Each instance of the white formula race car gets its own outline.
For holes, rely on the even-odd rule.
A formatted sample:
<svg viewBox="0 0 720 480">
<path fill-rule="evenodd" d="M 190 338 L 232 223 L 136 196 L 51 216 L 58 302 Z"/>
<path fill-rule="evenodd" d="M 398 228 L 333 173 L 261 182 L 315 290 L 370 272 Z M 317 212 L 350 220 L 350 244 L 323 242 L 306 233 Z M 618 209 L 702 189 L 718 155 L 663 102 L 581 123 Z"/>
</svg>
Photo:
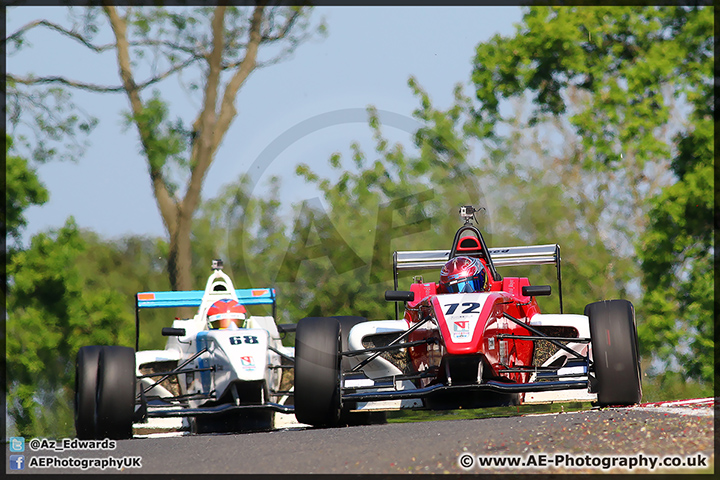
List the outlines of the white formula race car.
<svg viewBox="0 0 720 480">
<path fill-rule="evenodd" d="M 76 366 L 75 411 L 76 434 L 80 438 L 131 438 L 134 426 L 146 425 L 150 418 L 183 418 L 186 426 L 194 433 L 266 430 L 273 428 L 276 411 L 292 415 L 292 379 L 282 374 L 293 368 L 294 348 L 282 345 L 281 332 L 292 331 L 296 325 L 275 325 L 275 290 L 271 288 L 253 289 L 235 289 L 231 280 L 222 270 L 222 261 L 215 260 L 204 291 L 141 292 L 136 294 L 136 349 L 120 346 L 86 346 L 79 349 Z M 163 328 L 162 334 L 169 337 L 164 350 L 139 351 L 139 310 L 147 308 L 174 308 L 178 307 L 198 307 L 198 313 L 191 319 L 176 319 L 170 328 Z M 231 314 L 222 312 L 212 315 L 217 306 L 225 304 L 238 307 L 266 304 L 272 305 L 273 316 L 249 316 L 243 320 L 227 321 Z"/>
</svg>

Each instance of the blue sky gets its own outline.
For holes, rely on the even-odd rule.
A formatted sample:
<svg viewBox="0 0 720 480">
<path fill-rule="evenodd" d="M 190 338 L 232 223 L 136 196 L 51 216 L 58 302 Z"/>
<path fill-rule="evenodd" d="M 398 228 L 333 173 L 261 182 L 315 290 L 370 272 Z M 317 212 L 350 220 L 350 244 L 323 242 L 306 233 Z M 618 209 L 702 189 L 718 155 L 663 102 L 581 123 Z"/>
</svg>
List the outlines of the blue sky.
<svg viewBox="0 0 720 480">
<path fill-rule="evenodd" d="M 359 141 L 366 153 L 373 151 L 370 131 L 360 111 L 370 105 L 387 112 L 384 133 L 388 139 L 411 148 L 412 112 L 419 105 L 406 83 L 414 75 L 439 109 L 451 106 L 453 85 L 463 83 L 470 94 L 469 80 L 475 45 L 497 34 L 511 35 L 522 14 L 520 7 L 317 7 L 314 16 L 326 18 L 328 37 L 301 45 L 291 58 L 279 64 L 254 72 L 238 95 L 236 106 L 239 112 L 207 176 L 203 192 L 204 199 L 214 197 L 222 187 L 255 165 L 269 163 L 258 180 L 261 184 L 271 175 L 281 175 L 286 188 L 284 200 L 295 202 L 317 196 L 311 187 L 303 186 L 293 173 L 296 164 L 305 163 L 322 174 L 331 154 L 339 150 L 347 160 L 350 142 Z M 161 236 L 165 233 L 151 190 L 144 159 L 140 156 L 136 133 L 122 128 L 121 111 L 128 109 L 126 97 L 120 94 L 96 94 L 81 92 L 74 95 L 75 102 L 100 120 L 90 139 L 91 147 L 76 163 L 52 162 L 41 166 L 37 172 L 51 193 L 48 204 L 28 209 L 24 243 L 37 232 L 61 226 L 71 214 L 81 227 L 89 228 L 110 239 L 132 234 Z M 119 84 L 113 54 L 97 56 L 47 30 L 36 30 L 27 37 L 32 46 L 7 59 L 7 70 L 14 73 L 57 74 L 109 84 Z M 7 31 L 12 32 L 25 23 L 38 18 L 64 19 L 63 7 L 20 7 L 7 10 Z M 188 120 L 198 109 L 173 78 L 161 86 L 172 106 L 171 116 L 181 115 Z"/>
</svg>

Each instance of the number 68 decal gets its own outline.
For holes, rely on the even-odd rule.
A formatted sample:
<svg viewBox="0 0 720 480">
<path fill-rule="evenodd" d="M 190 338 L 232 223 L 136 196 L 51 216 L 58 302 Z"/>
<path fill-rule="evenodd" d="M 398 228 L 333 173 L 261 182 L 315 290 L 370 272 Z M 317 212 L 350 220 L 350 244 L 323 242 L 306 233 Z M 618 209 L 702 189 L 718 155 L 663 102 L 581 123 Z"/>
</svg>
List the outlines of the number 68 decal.
<svg viewBox="0 0 720 480">
<path fill-rule="evenodd" d="M 256 336 L 252 336 L 246 335 L 248 336 L 234 336 L 229 338 L 230 343 L 233 345 L 237 345 L 245 343 L 246 344 L 255 344 L 259 343 L 257 338 Z"/>
</svg>

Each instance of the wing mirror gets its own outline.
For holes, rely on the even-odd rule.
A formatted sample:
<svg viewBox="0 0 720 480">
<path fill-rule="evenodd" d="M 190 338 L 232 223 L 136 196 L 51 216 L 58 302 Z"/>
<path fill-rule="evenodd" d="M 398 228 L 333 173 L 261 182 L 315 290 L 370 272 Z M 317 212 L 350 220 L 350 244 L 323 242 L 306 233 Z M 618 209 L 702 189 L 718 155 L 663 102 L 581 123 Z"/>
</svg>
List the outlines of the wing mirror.
<svg viewBox="0 0 720 480">
<path fill-rule="evenodd" d="M 185 336 L 186 332 L 185 328 L 184 328 L 163 327 L 165 328 L 162 328 L 162 335 L 165 336 Z"/>
<path fill-rule="evenodd" d="M 523 296 L 532 296 L 530 297 L 539 296 L 547 296 L 551 295 L 551 286 L 547 285 L 543 286 L 523 286 L 521 290 Z"/>
<path fill-rule="evenodd" d="M 407 302 L 409 301 L 413 301 L 415 296 L 414 292 L 410 291 L 391 291 L 389 290 L 385 292 L 385 301 L 403 301 Z"/>
<path fill-rule="evenodd" d="M 291 333 L 296 331 L 297 325 L 298 324 L 293 323 L 291 324 L 278 324 L 277 327 L 279 333 Z"/>
</svg>

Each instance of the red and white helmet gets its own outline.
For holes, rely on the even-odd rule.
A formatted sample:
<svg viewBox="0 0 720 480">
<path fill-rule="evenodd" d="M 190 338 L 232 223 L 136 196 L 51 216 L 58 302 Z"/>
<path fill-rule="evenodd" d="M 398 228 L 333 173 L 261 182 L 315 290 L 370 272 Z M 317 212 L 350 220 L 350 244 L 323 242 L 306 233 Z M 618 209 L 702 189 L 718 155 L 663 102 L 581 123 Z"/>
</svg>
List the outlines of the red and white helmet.
<svg viewBox="0 0 720 480">
<path fill-rule="evenodd" d="M 475 258 L 461 256 L 453 258 L 442 267 L 440 277 L 440 290 L 449 293 L 468 293 L 484 291 L 488 289 L 488 276 L 483 264 L 479 259 Z"/>
<path fill-rule="evenodd" d="M 208 324 L 210 329 L 224 329 L 229 328 L 232 323 L 236 328 L 241 328 L 246 317 L 246 311 L 245 307 L 235 300 L 231 299 L 222 299 L 213 303 L 207 311 L 207 316 Z"/>
</svg>

